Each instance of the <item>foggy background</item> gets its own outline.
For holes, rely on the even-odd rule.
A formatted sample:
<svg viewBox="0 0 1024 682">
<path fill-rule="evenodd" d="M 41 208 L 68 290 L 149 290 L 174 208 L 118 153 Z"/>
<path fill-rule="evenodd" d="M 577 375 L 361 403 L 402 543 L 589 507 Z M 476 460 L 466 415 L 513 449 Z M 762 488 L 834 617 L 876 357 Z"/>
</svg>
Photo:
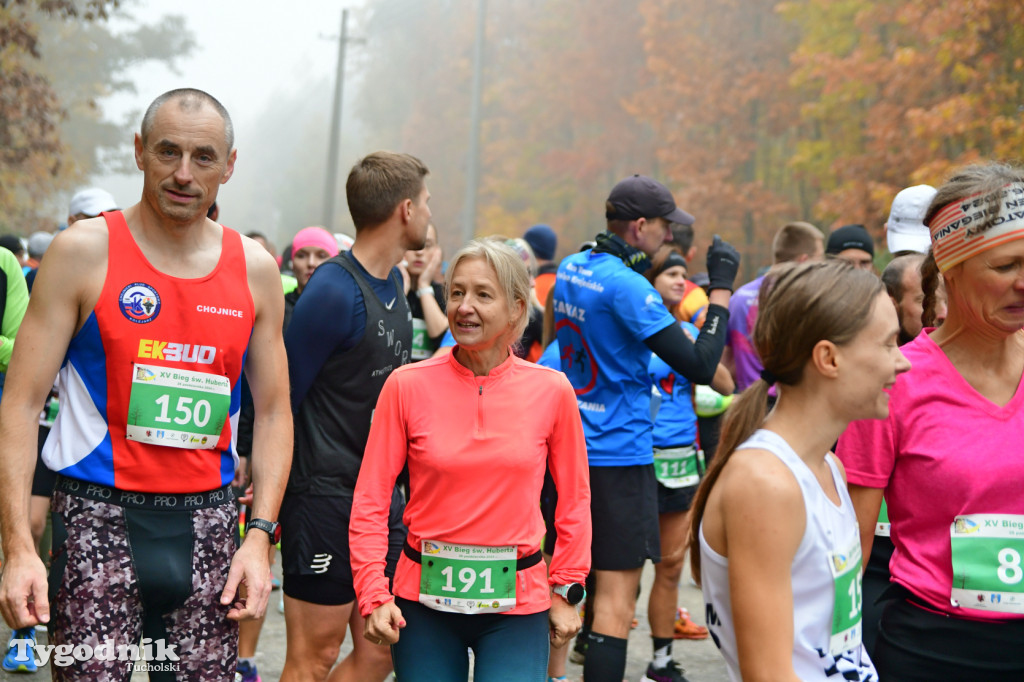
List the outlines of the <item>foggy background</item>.
<svg viewBox="0 0 1024 682">
<path fill-rule="evenodd" d="M 344 198 L 344 177 L 356 159 L 379 148 L 413 153 L 430 167 L 431 207 L 446 254 L 473 234 L 519 235 L 533 223 L 548 222 L 560 236 L 559 257 L 604 228 L 604 200 L 615 181 L 633 173 L 651 174 L 672 188 L 679 205 L 695 215 L 700 255 L 716 232 L 733 241 L 744 254 L 743 275 L 770 261 L 770 237 L 787 220 L 806 220 L 826 231 L 847 223 L 863 223 L 882 245 L 882 228 L 894 193 L 914 183 L 939 184 L 952 168 L 981 158 L 1017 160 L 1024 141 L 1021 100 L 1024 95 L 1024 4 L 1016 0 L 871 0 L 824 3 L 814 0 L 361 0 L 350 3 L 337 187 L 330 228 L 353 234 Z M 318 0 L 283 3 L 266 0 L 180 0 L 174 4 L 136 0 L 49 0 L 68 11 L 46 15 L 30 0 L 0 4 L 0 26 L 24 27 L 37 44 L 5 47 L 28 76 L 0 75 L 0 132 L 9 147 L 0 162 L 0 233 L 52 229 L 65 218 L 68 198 L 79 188 L 102 185 L 125 207 L 139 200 L 142 176 L 133 166 L 131 140 L 146 105 L 165 90 L 188 86 L 206 90 L 225 103 L 235 122 L 238 159 L 235 175 L 219 192 L 220 221 L 241 231 L 262 230 L 281 250 L 302 226 L 326 223 L 324 195 L 342 4 Z M 471 156 L 474 75 L 480 75 L 478 152 Z M 86 20 L 87 11 L 104 8 L 110 17 Z M 466 192 L 475 157 L 477 191 Z"/>
</svg>

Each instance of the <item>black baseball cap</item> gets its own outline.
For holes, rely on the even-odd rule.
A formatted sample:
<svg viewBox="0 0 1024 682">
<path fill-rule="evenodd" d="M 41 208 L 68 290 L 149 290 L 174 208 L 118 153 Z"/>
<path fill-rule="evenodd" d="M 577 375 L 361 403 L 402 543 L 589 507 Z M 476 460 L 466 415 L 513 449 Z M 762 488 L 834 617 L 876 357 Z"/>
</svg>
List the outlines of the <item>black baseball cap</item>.
<svg viewBox="0 0 1024 682">
<path fill-rule="evenodd" d="M 847 249 L 857 249 L 862 250 L 873 256 L 874 252 L 874 244 L 872 238 L 863 225 L 859 224 L 850 224 L 837 229 L 829 235 L 825 251 L 827 255 L 835 255 Z"/>
<path fill-rule="evenodd" d="M 609 195 L 606 204 L 606 219 L 635 220 L 642 218 L 662 217 L 668 221 L 690 226 L 696 221 L 693 216 L 677 207 L 671 192 L 661 183 L 649 177 L 636 174 L 617 183 Z"/>
</svg>

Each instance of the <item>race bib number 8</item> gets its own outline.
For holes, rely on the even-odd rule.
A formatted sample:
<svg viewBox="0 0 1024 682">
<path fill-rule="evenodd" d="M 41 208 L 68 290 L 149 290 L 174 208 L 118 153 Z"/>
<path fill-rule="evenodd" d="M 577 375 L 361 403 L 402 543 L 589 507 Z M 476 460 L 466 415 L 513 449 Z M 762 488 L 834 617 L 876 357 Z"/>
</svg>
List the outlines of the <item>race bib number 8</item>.
<svg viewBox="0 0 1024 682">
<path fill-rule="evenodd" d="M 858 541 L 847 553 L 834 553 L 829 556 L 829 563 L 834 581 L 834 595 L 833 618 L 829 648 L 830 655 L 837 656 L 859 646 L 862 640 L 862 577 L 861 573 L 862 561 L 861 549 Z"/>
<path fill-rule="evenodd" d="M 955 604 L 963 607 L 1011 613 L 1024 613 L 1024 566 L 1021 561 L 1024 554 L 1024 515 L 974 514 L 956 516 L 950 530 L 953 573 L 951 596 Z"/>
<path fill-rule="evenodd" d="M 516 601 L 516 546 L 488 547 L 455 544 L 424 540 L 422 544 L 421 568 L 420 603 L 435 610 L 466 614 L 502 612 L 514 608 Z"/>
<path fill-rule="evenodd" d="M 229 380 L 221 375 L 135 363 L 129 402 L 126 436 L 129 440 L 172 447 L 198 449 L 211 449 L 216 447 L 230 408 L 231 389 Z"/>
</svg>

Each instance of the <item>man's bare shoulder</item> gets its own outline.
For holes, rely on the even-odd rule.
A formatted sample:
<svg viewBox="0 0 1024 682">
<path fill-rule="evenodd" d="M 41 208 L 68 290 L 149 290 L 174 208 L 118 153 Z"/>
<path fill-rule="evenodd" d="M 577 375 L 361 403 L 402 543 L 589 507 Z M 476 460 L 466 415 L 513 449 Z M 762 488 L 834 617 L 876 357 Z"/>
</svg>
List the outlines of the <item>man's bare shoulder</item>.
<svg viewBox="0 0 1024 682">
<path fill-rule="evenodd" d="M 49 264 L 61 263 L 63 267 L 70 262 L 75 262 L 77 274 L 86 273 L 97 267 L 105 268 L 108 256 L 109 234 L 106 221 L 101 217 L 76 221 L 73 226 L 57 234 L 48 248 L 41 266 L 45 268 Z M 76 273 L 66 273 L 71 276 Z"/>
<path fill-rule="evenodd" d="M 272 316 L 276 318 L 279 314 L 283 316 L 284 299 L 280 274 L 276 260 L 257 242 L 241 234 L 248 282 L 258 316 L 264 311 L 265 306 L 269 305 L 271 310 L 275 311 Z"/>
<path fill-rule="evenodd" d="M 264 247 L 253 239 L 240 234 L 241 239 L 246 262 L 247 269 L 261 277 L 265 277 L 271 275 L 278 278 L 280 274 L 276 261 Z"/>
<path fill-rule="evenodd" d="M 106 248 L 109 232 L 106 220 L 101 216 L 76 221 L 72 226 L 57 233 L 53 243 L 55 244 L 61 241 L 68 242 L 73 242 L 84 247 L 90 243 L 102 242 L 102 247 Z"/>
</svg>

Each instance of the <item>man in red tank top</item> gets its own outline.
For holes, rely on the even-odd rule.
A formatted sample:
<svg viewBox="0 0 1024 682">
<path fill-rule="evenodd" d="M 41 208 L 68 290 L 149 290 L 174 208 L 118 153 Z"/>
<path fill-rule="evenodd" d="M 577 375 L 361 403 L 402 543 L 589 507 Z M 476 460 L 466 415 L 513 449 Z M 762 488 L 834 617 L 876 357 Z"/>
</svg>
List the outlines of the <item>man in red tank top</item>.
<svg viewBox="0 0 1024 682">
<path fill-rule="evenodd" d="M 232 176 L 236 155 L 230 118 L 219 101 L 201 91 L 186 89 L 167 92 L 152 103 L 135 138 L 135 160 L 145 179 L 139 204 L 77 223 L 53 240 L 18 339 L 26 348 L 13 356 L 0 417 L 0 477 L 6 488 L 0 499 L 0 531 L 6 561 L 0 591 L 0 611 L 12 629 L 50 622 L 50 644 L 70 644 L 78 654 L 66 666 L 52 660 L 55 679 L 129 680 L 136 660 L 151 670 L 150 679 L 234 679 L 238 621 L 263 615 L 270 591 L 268 551 L 290 464 L 292 441 L 286 358 L 282 338 L 283 303 L 276 263 L 259 244 L 206 218 L 220 186 Z M 54 564 L 49 577 L 32 548 L 27 511 L 34 456 L 33 425 L 59 368 L 63 407 L 42 454 L 47 466 L 59 474 L 54 497 Z M 235 445 L 243 362 L 256 407 L 253 462 L 254 504 L 244 542 L 236 549 L 236 514 L 229 486 L 237 463 Z"/>
</svg>

